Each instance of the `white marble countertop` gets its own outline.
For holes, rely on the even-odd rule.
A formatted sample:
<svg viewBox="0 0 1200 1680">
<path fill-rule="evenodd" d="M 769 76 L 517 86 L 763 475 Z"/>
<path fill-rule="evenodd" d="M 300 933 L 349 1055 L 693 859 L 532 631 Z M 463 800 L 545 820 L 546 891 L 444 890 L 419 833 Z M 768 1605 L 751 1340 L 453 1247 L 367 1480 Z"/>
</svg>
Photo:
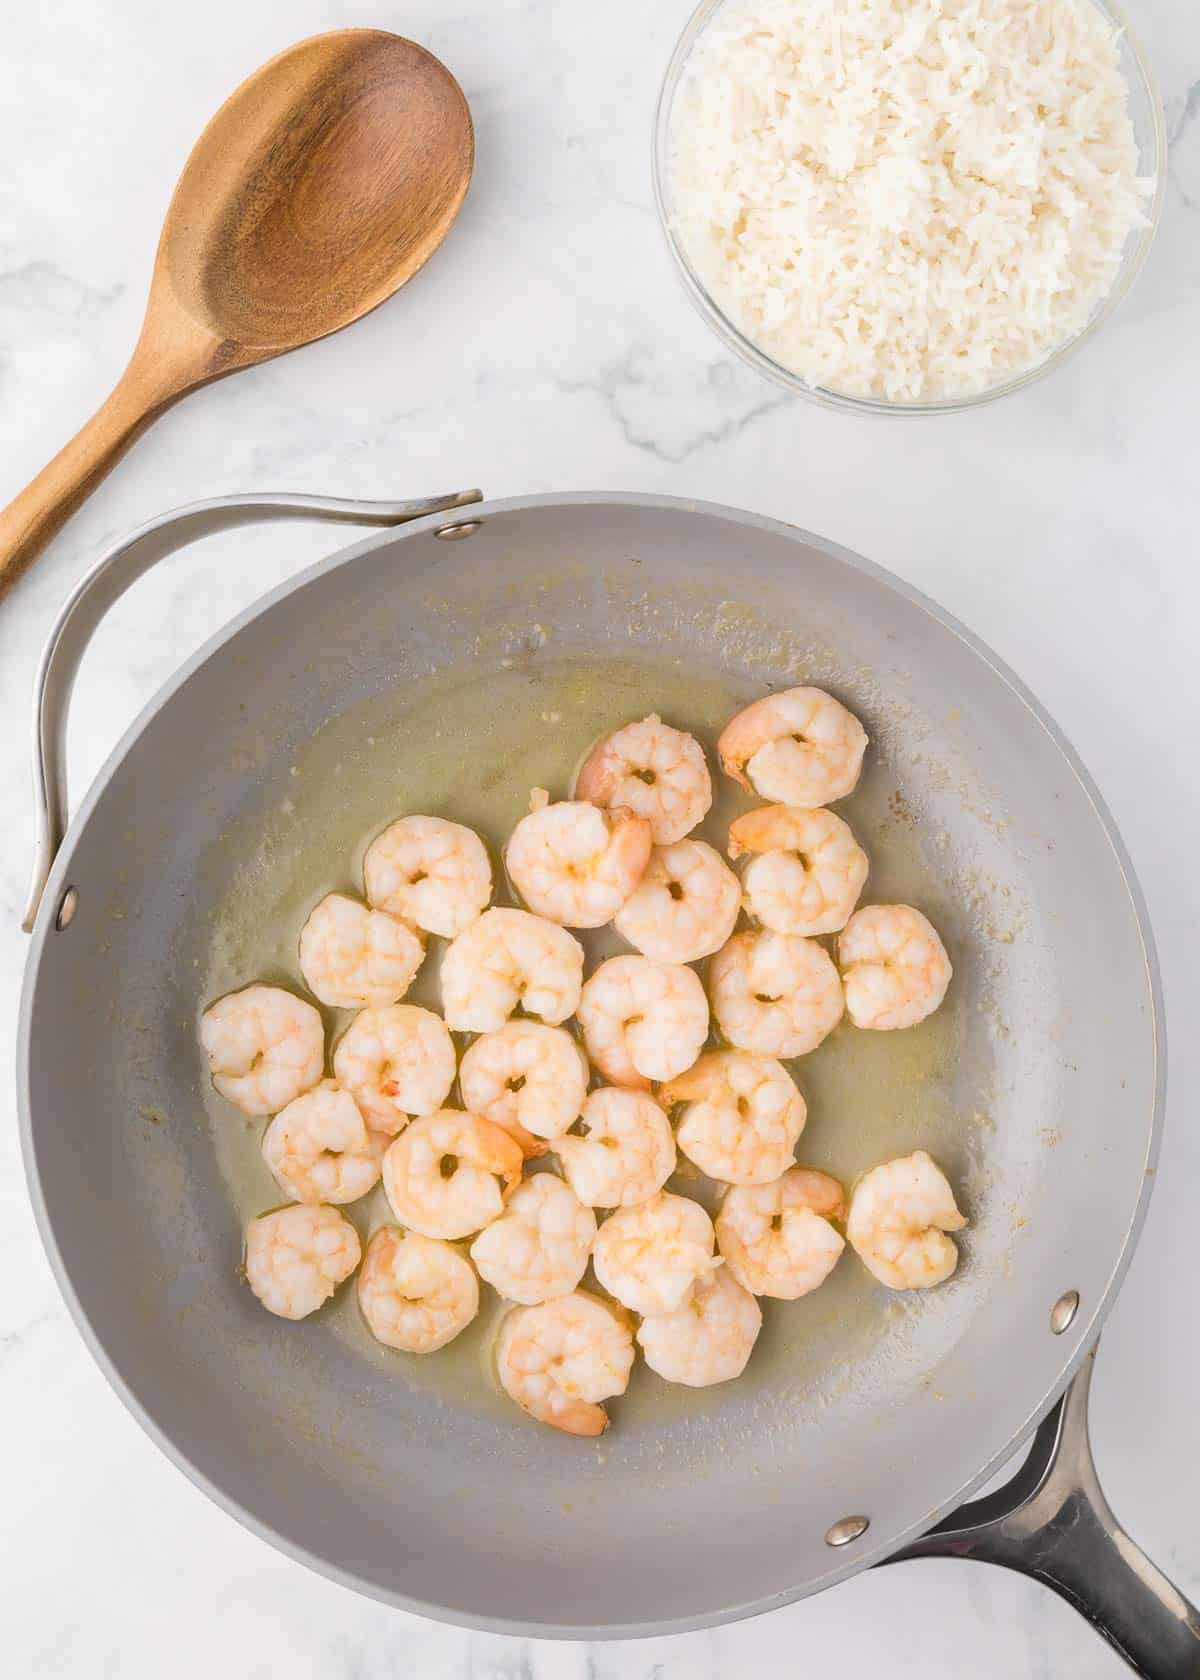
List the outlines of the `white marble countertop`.
<svg viewBox="0 0 1200 1680">
<path fill-rule="evenodd" d="M 27 718 L 35 658 L 57 603 L 104 541 L 172 504 L 246 488 L 397 497 L 480 483 L 488 493 L 600 487 L 700 495 L 796 521 L 892 567 L 968 622 L 1034 687 L 1085 757 L 1121 824 L 1149 899 L 1160 945 L 1173 1038 L 1171 1111 L 1151 1218 L 1104 1341 L 1094 1394 L 1095 1448 L 1111 1499 L 1132 1532 L 1193 1597 L 1200 1589 L 1195 1451 L 1200 1345 L 1190 1330 L 1200 1165 L 1197 942 L 1200 817 L 1194 757 L 1200 732 L 1197 417 L 1200 364 L 1200 13 L 1193 0 L 1128 0 L 1165 95 L 1173 151 L 1165 220 L 1146 275 L 1094 345 L 1045 383 L 971 416 L 932 422 L 862 421 L 787 399 L 736 366 L 684 302 L 659 239 L 648 182 L 650 120 L 656 84 L 690 1 L 416 0 L 363 12 L 341 0 L 208 0 L 201 16 L 146 0 L 59 0 L 8 10 L 0 66 L 0 502 L 16 492 L 108 389 L 133 342 L 161 214 L 183 157 L 209 113 L 244 74 L 293 39 L 322 28 L 367 21 L 414 35 L 445 59 L 465 85 L 478 129 L 478 166 L 469 203 L 447 247 L 409 289 L 352 332 L 198 394 L 165 418 L 69 527 L 0 613 L 0 1062 L 9 1067 L 24 947 L 17 928 L 29 861 Z M 160 1680 L 234 1672 L 249 1677 L 660 1676 L 673 1680 L 791 1671 L 856 1674 L 1110 1677 L 1122 1665 L 1065 1606 L 1026 1579 L 967 1564 L 920 1562 L 878 1573 L 746 1625 L 626 1646 L 552 1646 L 459 1631 L 386 1610 L 309 1574 L 233 1524 L 161 1456 L 107 1388 L 66 1315 L 33 1229 L 6 1078 L 0 1105 L 0 1666 L 16 1680 Z M 70 744 L 75 787 L 83 787 L 139 705 L 202 639 L 256 595 L 336 543 L 326 530 L 295 528 L 235 536 L 182 556 L 118 607 L 86 661 Z"/>
</svg>

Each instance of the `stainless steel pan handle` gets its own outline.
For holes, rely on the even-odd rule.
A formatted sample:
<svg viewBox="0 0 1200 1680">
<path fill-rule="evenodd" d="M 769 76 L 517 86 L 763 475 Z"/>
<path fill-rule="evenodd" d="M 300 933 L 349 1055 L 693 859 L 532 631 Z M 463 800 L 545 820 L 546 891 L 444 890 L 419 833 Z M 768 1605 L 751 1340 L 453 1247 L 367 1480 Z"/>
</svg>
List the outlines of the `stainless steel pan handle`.
<svg viewBox="0 0 1200 1680">
<path fill-rule="evenodd" d="M 475 489 L 410 501 L 367 501 L 285 494 L 264 494 L 217 498 L 191 504 L 147 523 L 105 553 L 68 598 L 54 625 L 41 660 L 35 690 L 34 735 L 34 768 L 36 819 L 36 849 L 33 876 L 23 929 L 31 932 L 51 869 L 66 830 L 65 734 L 70 699 L 79 664 L 94 631 L 112 605 L 138 578 L 168 555 L 205 536 L 266 520 L 310 520 L 387 527 L 480 502 L 483 493 Z"/>
<path fill-rule="evenodd" d="M 1124 1531 L 1108 1503 L 1097 1476 L 1089 1441 L 1088 1400 L 1095 1352 L 1094 1348 L 1058 1404 L 1039 1426 L 1026 1462 L 1004 1488 L 963 1506 L 926 1535 L 885 1560 L 889 1563 L 927 1556 L 956 1557 L 994 1563 L 1031 1576 L 1058 1592 L 1117 1650 L 1135 1672 L 1151 1680 L 1191 1680 L 1200 1675 L 1200 1614 Z"/>
</svg>

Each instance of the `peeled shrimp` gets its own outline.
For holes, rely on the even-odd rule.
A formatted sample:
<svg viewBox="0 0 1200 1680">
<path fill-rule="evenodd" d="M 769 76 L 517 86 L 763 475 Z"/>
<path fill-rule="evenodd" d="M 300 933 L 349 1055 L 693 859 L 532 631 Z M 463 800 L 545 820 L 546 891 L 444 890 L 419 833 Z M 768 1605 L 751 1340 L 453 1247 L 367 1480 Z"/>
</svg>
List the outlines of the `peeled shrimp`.
<svg viewBox="0 0 1200 1680">
<path fill-rule="evenodd" d="M 387 1226 L 377 1229 L 369 1241 L 357 1285 L 360 1308 L 373 1335 L 387 1346 L 414 1354 L 432 1353 L 448 1344 L 476 1317 L 479 1305 L 479 1285 L 473 1268 L 458 1250 L 446 1242 Z"/>
<path fill-rule="evenodd" d="M 390 1135 L 400 1132 L 412 1116 L 431 1114 L 440 1107 L 448 1095 L 457 1070 L 454 1043 L 443 1021 L 429 1010 L 404 1004 L 364 1011 L 355 1018 L 334 1051 L 333 1066 L 336 1079 L 353 1096 L 371 1128 Z"/>
<path fill-rule="evenodd" d="M 835 932 L 844 927 L 857 902 L 868 873 L 868 859 L 845 822 L 830 811 L 775 805 L 756 809 L 735 820 L 730 827 L 729 854 L 732 859 L 748 852 L 753 855 L 742 877 L 749 911 L 763 926 L 781 933 L 806 936 Z"/>
<path fill-rule="evenodd" d="M 553 1143 L 566 1177 L 579 1199 L 588 1206 L 608 1208 L 629 1206 L 648 1199 L 662 1188 L 676 1166 L 676 1149 L 669 1122 L 659 1105 L 643 1092 L 606 1087 L 593 1091 L 585 1101 L 579 1125 L 582 1135 L 567 1134 Z"/>
<path fill-rule="evenodd" d="M 954 1194 L 945 1176 L 925 1151 L 917 1151 L 910 1156 L 889 1161 L 867 1172 L 853 1187 L 846 1233 L 859 1258 L 878 1281 L 895 1290 L 928 1288 L 947 1280 L 955 1270 L 959 1259 L 957 1246 L 946 1233 L 962 1229 L 968 1223 L 956 1206 Z"/>
<path fill-rule="evenodd" d="M 792 1163 L 795 1147 L 806 1120 L 806 1103 L 786 1069 L 774 1059 L 739 1050 L 705 1053 L 690 1070 L 662 1087 L 659 1096 L 664 1105 L 687 1104 L 676 1130 L 676 1141 L 685 1156 L 709 1176 L 735 1185 L 766 1184 L 782 1175 Z"/>
<path fill-rule="evenodd" d="M 837 949 L 843 975 L 847 1010 L 856 1027 L 878 1030 L 902 1029 L 920 1022 L 937 1009 L 945 997 L 953 971 L 946 951 L 935 929 L 920 912 L 906 905 L 869 905 L 854 914 L 841 934 Z"/>
<path fill-rule="evenodd" d="M 634 1358 L 633 1342 L 629 1327 L 620 1313 L 593 1295 L 580 1291 L 539 1305 L 516 1307 L 503 1319 L 498 1342 L 497 1367 L 500 1382 L 511 1398 L 536 1420 L 577 1436 L 598 1436 L 608 1427 L 609 1417 L 599 1402 L 625 1392 Z"/>
<path fill-rule="evenodd" d="M 289 1103 L 269 1125 L 262 1141 L 263 1158 L 282 1189 L 297 1202 L 341 1204 L 352 1202 L 368 1194 L 380 1177 L 384 1138 L 369 1131 L 354 1098 L 329 1080 Z"/>
<path fill-rule="evenodd" d="M 818 688 L 800 687 L 763 697 L 738 713 L 724 729 L 717 746 L 723 770 L 745 788 L 752 787 L 764 799 L 813 810 L 850 793 L 858 782 L 868 738 L 859 720 L 831 696 Z"/>
<path fill-rule="evenodd" d="M 716 1236 L 721 1253 L 736 1280 L 753 1294 L 788 1300 L 799 1298 L 817 1288 L 833 1269 L 846 1244 L 829 1221 L 846 1217 L 845 1191 L 839 1182 L 823 1172 L 794 1167 L 770 1184 L 730 1188 L 716 1219 Z"/>
<path fill-rule="evenodd" d="M 268 1310 L 283 1318 L 298 1320 L 317 1310 L 358 1265 L 362 1248 L 355 1227 L 335 1208 L 323 1205 L 294 1204 L 252 1220 L 246 1230 L 245 1276 L 253 1292 Z"/>
<path fill-rule="evenodd" d="M 648 1366 L 665 1380 L 699 1388 L 732 1380 L 742 1375 L 761 1329 L 762 1315 L 757 1301 L 735 1279 L 725 1265 L 698 1280 L 691 1296 L 682 1306 L 668 1314 L 645 1318 L 636 1334 Z"/>
<path fill-rule="evenodd" d="M 369 903 L 436 935 L 451 939 L 472 923 L 489 904 L 492 887 L 491 868 L 486 849 L 477 835 L 467 827 L 438 817 L 413 815 L 395 821 L 369 845 L 364 858 L 364 885 Z"/>
<path fill-rule="evenodd" d="M 645 1089 L 653 1081 L 672 1079 L 693 1063 L 709 1032 L 709 1009 L 703 986 L 694 971 L 686 966 L 654 962 L 638 954 L 614 957 L 601 964 L 583 986 L 577 1011 L 589 1056 L 604 1077 L 614 1084 Z"/>
<path fill-rule="evenodd" d="M 663 1191 L 642 1203 L 615 1211 L 601 1226 L 592 1253 L 597 1281 L 624 1306 L 643 1316 L 671 1313 L 689 1299 L 697 1283 L 721 1263 L 714 1256 L 714 1229 L 708 1214 L 696 1201 Z"/>
<path fill-rule="evenodd" d="M 487 1033 L 501 1028 L 518 1007 L 554 1026 L 571 1016 L 579 1005 L 584 953 L 578 941 L 562 927 L 522 910 L 493 907 L 454 940 L 443 956 L 441 980 L 444 1017 L 450 1029 Z"/>
<path fill-rule="evenodd" d="M 526 1020 L 514 1020 L 478 1038 L 463 1055 L 459 1075 L 463 1106 L 508 1131 L 521 1145 L 527 1156 L 543 1152 L 540 1140 L 554 1138 L 566 1131 L 580 1115 L 587 1089 L 589 1072 L 584 1054 L 568 1030 Z"/>
<path fill-rule="evenodd" d="M 613 919 L 616 930 L 642 954 L 658 962 L 689 963 L 713 954 L 731 935 L 740 909 L 741 891 L 738 880 L 714 849 L 702 841 L 687 839 L 654 849 L 641 882 Z"/>
<path fill-rule="evenodd" d="M 461 1111 L 446 1109 L 414 1121 L 389 1148 L 383 1160 L 383 1180 L 386 1196 L 398 1222 L 424 1235 L 452 1240 L 471 1235 L 496 1219 L 519 1181 L 523 1164 L 522 1150 L 512 1137 L 491 1122 Z"/>
<path fill-rule="evenodd" d="M 839 1021 L 845 1008 L 840 977 L 828 954 L 815 941 L 765 930 L 736 933 L 710 961 L 708 976 L 713 1010 L 723 1035 L 736 1048 L 784 1058 L 804 1055 L 818 1046 Z"/>
<path fill-rule="evenodd" d="M 570 1294 L 582 1279 L 596 1234 L 596 1218 L 591 1208 L 583 1205 L 568 1184 L 544 1171 L 529 1178 L 516 1189 L 502 1215 L 475 1238 L 470 1253 L 481 1276 L 509 1301 L 530 1305 Z"/>
<path fill-rule="evenodd" d="M 516 825 L 505 851 L 509 876 L 531 911 L 561 925 L 591 929 L 607 923 L 628 899 L 644 873 L 651 849 L 651 824 L 627 809 L 607 811 L 584 801 L 568 801 L 535 808 Z"/>
<path fill-rule="evenodd" d="M 299 961 L 303 979 L 320 1002 L 335 1008 L 381 1007 L 396 1003 L 406 993 L 424 958 L 424 942 L 412 928 L 384 910 L 373 910 L 346 895 L 331 893 L 314 908 L 299 937 Z"/>
<path fill-rule="evenodd" d="M 668 846 L 681 839 L 703 819 L 712 804 L 712 784 L 704 752 L 694 737 L 662 723 L 654 714 L 621 728 L 594 747 L 576 777 L 575 798 L 608 808 L 624 807 L 651 821 L 655 845 Z"/>
<path fill-rule="evenodd" d="M 220 999 L 205 1012 L 200 1023 L 200 1040 L 209 1058 L 213 1082 L 219 1092 L 247 1114 L 257 1116 L 275 1113 L 320 1081 L 324 1071 L 324 1029 L 320 1015 L 313 1005 L 282 989 L 264 985 L 252 985 Z"/>
</svg>

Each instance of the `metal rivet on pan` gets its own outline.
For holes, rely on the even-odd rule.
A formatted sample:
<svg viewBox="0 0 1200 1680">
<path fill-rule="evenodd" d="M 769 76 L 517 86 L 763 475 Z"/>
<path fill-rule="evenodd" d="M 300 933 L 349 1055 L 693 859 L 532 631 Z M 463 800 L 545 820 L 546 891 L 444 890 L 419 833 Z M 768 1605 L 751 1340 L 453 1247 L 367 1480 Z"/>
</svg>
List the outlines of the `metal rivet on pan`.
<svg viewBox="0 0 1200 1680">
<path fill-rule="evenodd" d="M 483 521 L 479 520 L 469 520 L 457 523 L 445 525 L 436 529 L 435 536 L 440 539 L 448 541 L 457 541 L 469 537 L 481 529 Z"/>
<path fill-rule="evenodd" d="M 869 1526 L 869 1518 L 860 1515 L 846 1517 L 834 1523 L 826 1532 L 825 1541 L 828 1546 L 835 1548 L 843 1546 L 855 1540 L 865 1533 Z"/>
<path fill-rule="evenodd" d="M 55 919 L 55 926 L 57 930 L 62 931 L 69 925 L 75 914 L 78 907 L 79 897 L 77 890 L 74 886 L 69 886 L 63 894 Z"/>
<path fill-rule="evenodd" d="M 1064 1333 L 1070 1326 L 1077 1312 L 1080 1302 L 1080 1296 L 1077 1290 L 1066 1291 L 1055 1303 L 1050 1312 L 1050 1326 L 1053 1333 L 1057 1335 Z"/>
</svg>

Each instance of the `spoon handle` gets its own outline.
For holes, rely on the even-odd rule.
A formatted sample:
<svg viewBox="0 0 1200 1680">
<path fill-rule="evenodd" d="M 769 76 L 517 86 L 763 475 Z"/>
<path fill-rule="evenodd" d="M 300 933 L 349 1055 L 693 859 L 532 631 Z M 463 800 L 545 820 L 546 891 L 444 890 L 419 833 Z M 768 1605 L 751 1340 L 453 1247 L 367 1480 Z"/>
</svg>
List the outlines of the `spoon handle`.
<svg viewBox="0 0 1200 1680">
<path fill-rule="evenodd" d="M 6 592 L 146 427 L 179 394 L 176 389 L 165 393 L 135 360 L 96 413 L 0 515 L 0 598 Z"/>
</svg>

